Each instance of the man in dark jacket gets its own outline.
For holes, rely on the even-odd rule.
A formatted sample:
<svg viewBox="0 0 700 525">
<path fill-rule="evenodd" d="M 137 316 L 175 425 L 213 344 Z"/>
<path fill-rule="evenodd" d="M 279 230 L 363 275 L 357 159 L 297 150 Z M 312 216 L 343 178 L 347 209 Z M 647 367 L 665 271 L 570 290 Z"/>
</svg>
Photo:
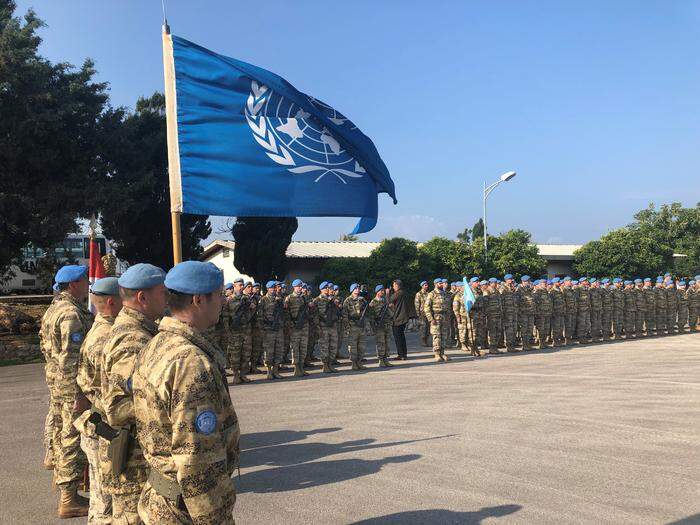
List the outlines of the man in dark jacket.
<svg viewBox="0 0 700 525">
<path fill-rule="evenodd" d="M 393 313 L 392 330 L 397 352 L 397 360 L 407 360 L 407 349 L 405 335 L 406 326 L 411 315 L 410 306 L 411 301 L 402 288 L 402 283 L 400 279 L 395 279 L 392 284 L 393 292 L 390 297 Z"/>
</svg>

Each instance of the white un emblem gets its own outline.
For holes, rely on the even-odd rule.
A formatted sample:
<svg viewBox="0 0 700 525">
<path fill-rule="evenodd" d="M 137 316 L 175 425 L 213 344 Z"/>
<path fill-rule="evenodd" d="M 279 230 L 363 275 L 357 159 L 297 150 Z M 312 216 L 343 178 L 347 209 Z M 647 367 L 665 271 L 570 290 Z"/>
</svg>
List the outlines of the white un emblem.
<svg viewBox="0 0 700 525">
<path fill-rule="evenodd" d="M 245 116 L 255 139 L 270 159 L 280 165 L 287 166 L 289 171 L 295 174 L 313 174 L 317 182 L 327 175 L 333 175 L 342 183 L 347 184 L 347 178 L 361 178 L 366 172 L 348 152 L 344 150 L 328 129 L 322 126 L 300 107 L 256 81 L 251 81 L 251 90 L 245 108 Z M 357 129 L 349 120 L 329 106 L 309 96 L 310 102 L 320 110 L 329 115 L 330 120 L 338 125 L 346 125 L 352 130 Z"/>
</svg>

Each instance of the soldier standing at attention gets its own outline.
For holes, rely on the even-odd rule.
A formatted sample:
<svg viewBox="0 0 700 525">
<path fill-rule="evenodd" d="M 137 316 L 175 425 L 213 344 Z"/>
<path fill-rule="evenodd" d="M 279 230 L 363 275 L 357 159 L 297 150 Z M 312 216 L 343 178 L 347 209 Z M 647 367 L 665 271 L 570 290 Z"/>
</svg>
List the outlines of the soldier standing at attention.
<svg viewBox="0 0 700 525">
<path fill-rule="evenodd" d="M 516 293 L 518 308 L 518 316 L 519 328 L 521 336 L 523 350 L 530 350 L 531 348 L 535 311 L 535 298 L 530 283 L 530 278 L 527 274 L 521 277 L 521 284 Z"/>
<path fill-rule="evenodd" d="M 434 354 L 434 359 L 437 363 L 442 361 L 446 362 L 450 359 L 444 353 L 447 345 L 449 334 L 449 325 L 450 319 L 448 310 L 451 310 L 451 305 L 443 288 L 443 278 L 436 278 L 434 281 L 434 289 L 427 295 L 424 307 L 424 312 L 426 317 L 430 324 L 430 329 L 432 337 L 432 346 Z"/>
<path fill-rule="evenodd" d="M 339 371 L 333 367 L 333 362 L 337 354 L 337 337 L 338 307 L 332 294 L 332 290 L 328 282 L 324 281 L 319 285 L 320 295 L 313 300 L 319 324 L 319 339 L 318 343 L 323 369 L 323 373 L 336 373 Z"/>
<path fill-rule="evenodd" d="M 663 277 L 657 276 L 656 283 L 654 290 L 655 294 L 656 314 L 656 320 L 655 322 L 657 335 L 664 335 L 666 332 L 667 315 L 666 314 L 666 304 L 667 302 L 665 288 L 663 282 Z"/>
<path fill-rule="evenodd" d="M 375 287 L 375 297 L 369 302 L 369 309 L 371 313 L 372 327 L 375 335 L 378 364 L 380 368 L 386 368 L 394 366 L 389 361 L 390 338 L 392 333 L 392 324 L 393 312 L 388 297 L 389 290 L 380 284 Z"/>
<path fill-rule="evenodd" d="M 700 315 L 700 275 L 689 281 L 688 297 L 689 305 L 689 328 L 692 333 L 698 329 L 698 318 Z"/>
<path fill-rule="evenodd" d="M 602 338 L 604 340 L 610 340 L 612 333 L 613 300 L 610 285 L 610 278 L 604 278 L 601 282 L 602 285 L 600 289 L 602 304 L 601 322 Z"/>
<path fill-rule="evenodd" d="M 251 310 L 250 304 L 247 296 L 243 294 L 244 284 L 244 280 L 240 277 L 234 280 L 232 290 L 222 310 L 222 317 L 228 320 L 227 334 L 228 332 L 226 352 L 229 365 L 233 373 L 232 384 L 240 384 L 249 381 L 243 372 L 244 364 L 249 357 L 243 355 L 243 349 L 246 330 L 249 322 Z"/>
<path fill-rule="evenodd" d="M 656 319 L 656 295 L 652 286 L 651 278 L 645 278 L 643 285 L 643 294 L 645 302 L 645 325 L 646 335 L 650 336 L 656 333 L 655 321 Z"/>
<path fill-rule="evenodd" d="M 636 296 L 634 288 L 634 282 L 627 279 L 624 283 L 624 297 L 625 339 L 630 339 L 636 336 Z"/>
<path fill-rule="evenodd" d="M 211 263 L 188 261 L 176 265 L 167 275 L 165 283 L 171 294 L 170 306 L 171 316 L 161 320 L 157 336 L 140 352 L 134 375 L 135 411 L 139 439 L 150 470 L 138 507 L 139 515 L 146 525 L 186 523 L 234 524 L 232 513 L 236 498 L 232 476 L 238 464 L 240 431 L 237 417 L 227 387 L 224 357 L 204 334 L 218 320 L 222 306 L 223 273 Z"/>
<path fill-rule="evenodd" d="M 579 343 L 583 343 L 590 342 L 591 338 L 591 298 L 588 280 L 586 277 L 582 277 L 578 280 L 580 285 L 578 289 L 577 300 L 577 327 Z"/>
<path fill-rule="evenodd" d="M 251 342 L 251 350 L 250 373 L 255 374 L 261 373 L 257 367 L 261 359 L 262 353 L 262 343 L 263 336 L 258 319 L 259 313 L 258 313 L 261 296 L 260 293 L 260 284 L 254 281 L 251 288 L 250 301 L 252 305 L 250 324 Z"/>
<path fill-rule="evenodd" d="M 591 308 L 590 306 L 591 330 L 591 338 L 593 342 L 598 342 L 602 341 L 602 325 L 601 321 L 602 313 L 602 296 L 600 292 L 600 284 L 596 278 L 591 278 L 589 282 L 591 285 L 589 289 Z"/>
<path fill-rule="evenodd" d="M 82 345 L 77 378 L 78 386 L 91 405 L 78 419 L 74 425 L 81 431 L 80 445 L 88 460 L 89 470 L 90 501 L 89 506 L 88 523 L 110 523 L 112 515 L 112 503 L 111 496 L 102 490 L 102 478 L 99 451 L 99 438 L 95 431 L 95 425 L 87 421 L 93 411 L 103 417 L 104 412 L 100 398 L 101 394 L 101 369 L 103 349 L 108 339 L 115 319 L 122 307 L 117 278 L 107 277 L 97 280 L 91 287 L 91 301 L 97 313 L 95 320 Z"/>
<path fill-rule="evenodd" d="M 364 356 L 365 338 L 365 318 L 368 305 L 366 301 L 360 294 L 360 285 L 354 282 L 350 287 L 350 294 L 343 303 L 343 323 L 345 330 L 345 335 L 348 341 L 348 350 L 354 371 L 365 369 L 361 361 Z"/>
<path fill-rule="evenodd" d="M 613 339 L 618 340 L 622 338 L 622 334 L 624 330 L 624 311 L 625 299 L 622 279 L 616 276 L 613 280 L 613 288 L 611 292 L 613 300 Z"/>
<path fill-rule="evenodd" d="M 667 333 L 672 334 L 677 332 L 678 302 L 677 291 L 672 280 L 668 279 L 666 283 L 666 295 Z"/>
<path fill-rule="evenodd" d="M 517 308 L 514 282 L 512 274 L 506 274 L 504 277 L 504 282 L 500 284 L 499 293 L 501 298 L 502 314 L 502 326 L 504 334 L 505 344 L 507 352 L 515 352 L 517 329 Z"/>
<path fill-rule="evenodd" d="M 140 263 L 130 267 L 118 280 L 123 307 L 115 319 L 107 342 L 104 347 L 101 374 L 101 400 L 107 424 L 115 429 L 127 429 L 129 436 L 129 446 L 124 465 L 114 465 L 109 452 L 109 442 L 100 439 L 100 455 L 102 459 L 103 489 L 112 496 L 112 524 L 130 524 L 141 523 L 137 509 L 138 500 L 148 474 L 148 467 L 136 437 L 136 433 L 133 403 L 133 372 L 137 356 L 158 331 L 157 320 L 163 316 L 168 302 L 168 292 L 164 285 L 165 273 L 161 268 L 145 263 Z"/>
<path fill-rule="evenodd" d="M 564 313 L 564 325 L 565 345 L 572 345 L 575 339 L 576 301 L 577 294 L 572 287 L 572 282 L 571 277 L 567 276 L 563 278 L 562 294 L 565 306 Z"/>
<path fill-rule="evenodd" d="M 500 295 L 497 290 L 497 280 L 494 278 L 489 278 L 485 293 L 485 300 L 487 324 L 488 328 L 489 354 L 499 354 L 498 348 L 500 335 L 502 327 L 501 324 L 501 300 Z"/>
<path fill-rule="evenodd" d="M 548 348 L 547 341 L 550 331 L 550 326 L 552 310 L 552 303 L 550 295 L 546 288 L 546 280 L 537 280 L 535 283 L 535 290 L 534 294 L 535 302 L 535 321 L 540 349 Z"/>
<path fill-rule="evenodd" d="M 683 281 L 679 281 L 677 287 L 678 320 L 677 326 L 680 333 L 685 332 L 685 328 L 688 323 L 689 315 L 689 299 L 688 292 L 686 289 L 686 283 Z"/>
<path fill-rule="evenodd" d="M 452 300 L 452 311 L 457 323 L 460 346 L 462 350 L 470 352 L 474 357 L 482 357 L 479 351 L 474 348 L 473 341 L 470 340 L 473 335 L 469 333 L 469 315 L 467 312 L 463 295 L 457 293 Z"/>
<path fill-rule="evenodd" d="M 284 299 L 284 304 L 285 322 L 290 328 L 290 345 L 295 377 L 301 377 L 309 375 L 304 370 L 304 363 L 308 344 L 309 330 L 309 302 L 303 292 L 303 282 L 299 279 L 295 279 L 292 283 L 293 292 Z"/>
<path fill-rule="evenodd" d="M 271 280 L 266 283 L 266 294 L 262 297 L 258 306 L 258 319 L 259 327 L 262 331 L 263 339 L 262 345 L 264 360 L 264 364 L 266 368 L 268 380 L 281 379 L 282 377 L 279 373 L 279 366 L 282 362 L 284 350 L 283 315 L 283 306 L 278 294 L 281 289 L 277 281 Z"/>
<path fill-rule="evenodd" d="M 486 319 L 484 297 L 481 290 L 481 284 L 478 277 L 472 277 L 469 282 L 475 297 L 475 302 L 469 314 L 472 321 L 473 336 L 474 340 L 473 342 L 475 350 L 481 355 L 480 350 L 484 350 L 487 348 L 486 331 Z"/>
<path fill-rule="evenodd" d="M 80 348 L 93 322 L 92 315 L 83 304 L 88 294 L 89 285 L 86 266 L 67 265 L 59 269 L 55 276 L 56 286 L 59 294 L 42 319 L 42 347 L 46 348 L 48 353 L 47 378 L 49 374 L 49 363 L 53 375 L 50 386 L 50 392 L 55 428 L 53 438 L 54 460 L 54 480 L 60 491 L 60 498 L 57 513 L 60 518 L 70 518 L 88 515 L 88 500 L 77 494 L 78 485 L 82 478 L 85 458 L 80 448 L 80 434 L 73 424 L 84 408 L 78 412 L 74 409 L 80 400 L 77 379 Z"/>
<path fill-rule="evenodd" d="M 420 290 L 415 294 L 414 303 L 415 310 L 419 320 L 419 333 L 422 346 L 429 346 L 427 338 L 428 338 L 430 327 L 424 312 L 424 308 L 425 300 L 429 292 L 429 287 L 427 281 L 422 281 L 420 284 Z"/>
<path fill-rule="evenodd" d="M 552 338 L 554 347 L 559 347 L 564 345 L 564 323 L 565 307 L 564 296 L 561 287 L 561 283 L 560 278 L 556 277 L 552 279 L 553 288 L 550 291 L 550 296 L 552 305 L 551 328 Z"/>
<path fill-rule="evenodd" d="M 643 291 L 643 280 L 637 277 L 634 281 L 634 294 L 636 306 L 635 325 L 636 338 L 640 338 L 644 336 L 644 326 L 646 310 L 646 302 Z"/>
<path fill-rule="evenodd" d="M 341 357 L 341 350 L 344 344 L 344 324 L 342 320 L 342 308 L 344 301 L 340 294 L 339 285 L 335 284 L 332 284 L 332 294 L 338 307 L 340 311 L 340 320 L 336 323 L 338 335 L 337 340 L 338 340 L 336 357 Z M 333 364 L 340 364 L 336 358 Z M 329 287 L 331 284 L 329 282 Z"/>
</svg>

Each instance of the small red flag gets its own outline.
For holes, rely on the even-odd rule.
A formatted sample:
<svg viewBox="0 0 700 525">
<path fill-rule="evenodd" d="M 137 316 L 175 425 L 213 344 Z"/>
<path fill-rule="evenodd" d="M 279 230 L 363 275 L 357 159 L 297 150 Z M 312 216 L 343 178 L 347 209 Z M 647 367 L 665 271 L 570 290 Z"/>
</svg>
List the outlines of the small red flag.
<svg viewBox="0 0 700 525">
<path fill-rule="evenodd" d="M 91 237 L 89 247 L 89 279 L 90 283 L 94 283 L 98 279 L 105 277 L 105 272 L 99 248 L 99 245 L 93 237 Z"/>
</svg>

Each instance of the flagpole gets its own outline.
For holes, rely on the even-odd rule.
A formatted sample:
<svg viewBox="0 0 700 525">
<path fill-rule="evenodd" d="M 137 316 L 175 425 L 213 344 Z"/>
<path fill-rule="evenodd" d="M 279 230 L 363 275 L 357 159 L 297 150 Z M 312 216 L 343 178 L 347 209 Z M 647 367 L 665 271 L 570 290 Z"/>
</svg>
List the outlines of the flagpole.
<svg viewBox="0 0 700 525">
<path fill-rule="evenodd" d="M 162 34 L 166 114 L 168 162 L 171 209 L 171 222 L 174 264 L 182 263 L 181 223 L 182 195 L 179 150 L 177 127 L 177 108 L 173 44 L 167 19 L 164 19 Z"/>
</svg>

